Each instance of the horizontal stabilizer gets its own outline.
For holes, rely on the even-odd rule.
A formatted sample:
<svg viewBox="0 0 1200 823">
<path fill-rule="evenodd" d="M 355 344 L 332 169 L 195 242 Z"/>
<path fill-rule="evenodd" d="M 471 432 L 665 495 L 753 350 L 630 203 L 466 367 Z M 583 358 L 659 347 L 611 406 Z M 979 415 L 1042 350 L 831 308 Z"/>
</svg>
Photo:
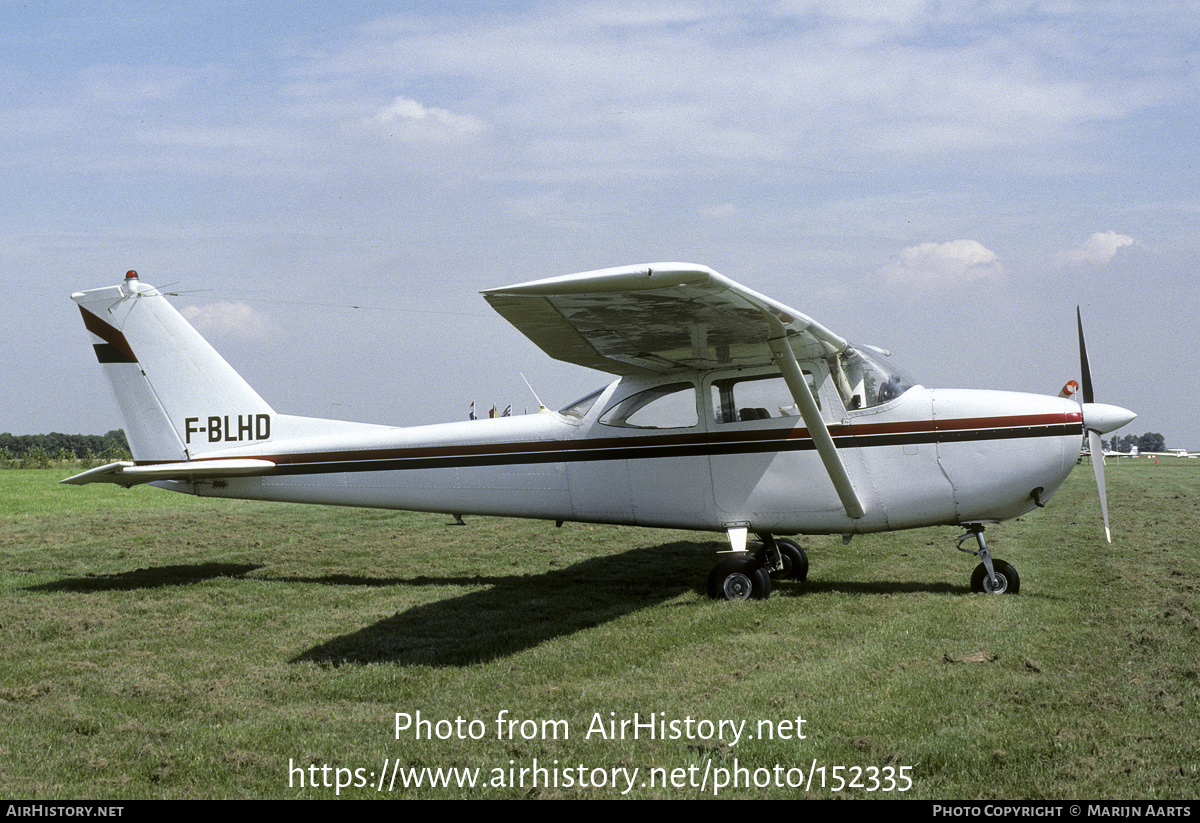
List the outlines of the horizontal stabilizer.
<svg viewBox="0 0 1200 823">
<path fill-rule="evenodd" d="M 128 461 L 122 461 L 95 468 L 60 481 L 64 484 L 81 485 L 92 483 L 112 483 L 126 487 L 161 480 L 189 480 L 254 475 L 269 473 L 275 466 L 274 462 L 258 459 L 237 458 L 153 464 L 140 466 Z"/>
</svg>

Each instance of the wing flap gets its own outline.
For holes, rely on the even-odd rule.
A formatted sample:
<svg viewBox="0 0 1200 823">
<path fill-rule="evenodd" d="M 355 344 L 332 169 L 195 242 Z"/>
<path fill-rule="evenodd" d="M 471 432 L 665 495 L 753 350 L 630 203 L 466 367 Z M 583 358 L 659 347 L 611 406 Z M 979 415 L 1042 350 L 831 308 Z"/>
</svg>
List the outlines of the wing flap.
<svg viewBox="0 0 1200 823">
<path fill-rule="evenodd" d="M 593 271 L 518 284 L 482 292 L 492 307 L 553 358 L 620 375 L 767 365 L 773 362 L 767 342 L 782 325 L 790 345 L 800 360 L 821 357 L 846 348 L 846 340 L 797 311 L 730 280 L 707 267 L 684 263 L 656 263 Z"/>
</svg>

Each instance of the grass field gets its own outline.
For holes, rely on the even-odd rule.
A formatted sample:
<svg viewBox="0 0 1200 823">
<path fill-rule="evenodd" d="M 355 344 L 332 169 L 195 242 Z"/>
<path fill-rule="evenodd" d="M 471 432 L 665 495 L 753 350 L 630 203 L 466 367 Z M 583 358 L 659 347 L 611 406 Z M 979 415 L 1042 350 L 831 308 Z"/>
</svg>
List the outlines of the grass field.
<svg viewBox="0 0 1200 823">
<path fill-rule="evenodd" d="M 61 487 L 55 471 L 0 471 L 0 796 L 15 798 L 606 797 L 711 797 L 719 780 L 721 797 L 1194 798 L 1200 796 L 1200 461 L 1123 462 L 1107 470 L 1115 543 L 1104 544 L 1091 472 L 1076 471 L 1046 510 L 988 529 L 989 546 L 1021 572 L 1021 595 L 973 595 L 967 583 L 977 560 L 953 550 L 953 528 L 858 537 L 847 547 L 836 536 L 805 539 L 813 569 L 807 584 L 779 583 L 769 602 L 710 602 L 702 593 L 715 545 L 705 534 L 472 518 L 464 529 L 445 516 L 197 499 L 149 488 Z M 599 735 L 596 722 L 631 720 L 667 720 L 666 738 Z M 427 769 L 478 769 L 475 787 L 429 787 Z M 397 732 L 397 713 L 414 719 L 429 721 Z"/>
</svg>

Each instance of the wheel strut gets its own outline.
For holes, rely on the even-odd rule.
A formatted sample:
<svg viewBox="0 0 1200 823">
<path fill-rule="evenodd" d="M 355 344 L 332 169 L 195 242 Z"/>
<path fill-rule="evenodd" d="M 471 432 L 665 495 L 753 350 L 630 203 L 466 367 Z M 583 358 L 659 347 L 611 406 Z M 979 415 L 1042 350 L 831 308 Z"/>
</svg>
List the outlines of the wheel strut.
<svg viewBox="0 0 1200 823">
<path fill-rule="evenodd" d="M 762 547 L 756 552 L 756 556 L 773 579 L 790 579 L 802 582 L 807 578 L 809 565 L 806 553 L 795 541 L 788 538 L 777 538 L 769 533 L 762 532 L 756 534 L 762 541 Z"/>
<path fill-rule="evenodd" d="M 762 542 L 762 548 L 758 554 L 764 568 L 771 576 L 783 569 L 784 565 L 778 544 L 772 534 L 760 531 L 757 535 Z"/>
<path fill-rule="evenodd" d="M 960 551 L 980 557 L 987 573 L 988 580 L 996 584 L 995 572 L 992 558 L 983 535 L 985 527 L 981 524 L 968 524 L 966 533 L 959 537 L 956 543 L 956 547 Z M 979 547 L 977 551 L 963 548 L 962 543 L 971 537 L 975 538 Z"/>
</svg>

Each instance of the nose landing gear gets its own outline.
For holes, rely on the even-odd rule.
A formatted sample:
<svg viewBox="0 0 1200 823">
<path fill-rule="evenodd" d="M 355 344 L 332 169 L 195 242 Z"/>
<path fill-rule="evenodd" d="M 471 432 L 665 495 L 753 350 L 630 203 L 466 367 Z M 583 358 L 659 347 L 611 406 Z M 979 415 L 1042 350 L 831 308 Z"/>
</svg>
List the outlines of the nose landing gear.
<svg viewBox="0 0 1200 823">
<path fill-rule="evenodd" d="M 1015 567 L 1005 561 L 992 558 L 983 536 L 984 526 L 980 524 L 968 524 L 966 533 L 959 537 L 956 544 L 958 550 L 980 557 L 982 561 L 976 568 L 971 577 L 971 588 L 974 593 L 1003 593 L 1018 594 L 1020 586 L 1020 580 Z M 976 539 L 979 549 L 975 550 L 964 548 L 962 544 L 972 536 Z"/>
</svg>

